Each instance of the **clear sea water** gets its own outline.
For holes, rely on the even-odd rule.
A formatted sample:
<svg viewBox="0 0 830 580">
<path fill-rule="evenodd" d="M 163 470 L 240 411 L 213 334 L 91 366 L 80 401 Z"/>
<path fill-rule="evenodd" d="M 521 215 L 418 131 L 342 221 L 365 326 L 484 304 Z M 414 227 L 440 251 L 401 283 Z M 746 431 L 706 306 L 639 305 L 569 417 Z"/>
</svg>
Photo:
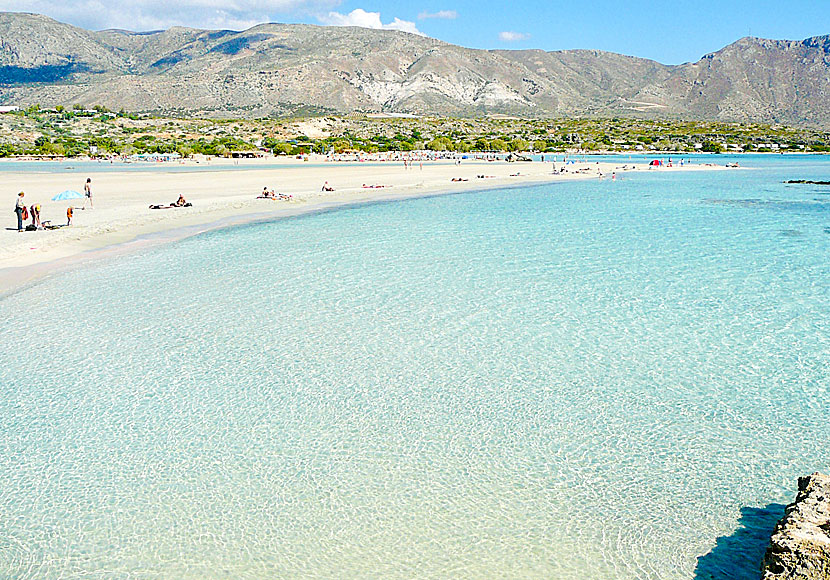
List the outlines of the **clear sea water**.
<svg viewBox="0 0 830 580">
<path fill-rule="evenodd" d="M 682 174 L 626 173 L 619 179 L 489 191 L 360 206 L 284 220 L 218 230 L 59 273 L 0 299 L 0 578 L 505 578 L 626 579 L 755 578 L 770 529 L 794 494 L 797 476 L 830 467 L 830 187 L 782 184 L 784 179 L 830 179 L 830 157 L 740 159 L 753 170 Z"/>
</svg>

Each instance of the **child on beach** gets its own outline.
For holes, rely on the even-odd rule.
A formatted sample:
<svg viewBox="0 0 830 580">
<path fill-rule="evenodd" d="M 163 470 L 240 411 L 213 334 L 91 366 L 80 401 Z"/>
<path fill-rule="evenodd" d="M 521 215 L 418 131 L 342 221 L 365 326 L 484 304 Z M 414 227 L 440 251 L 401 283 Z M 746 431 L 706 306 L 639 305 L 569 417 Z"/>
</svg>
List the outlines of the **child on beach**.
<svg viewBox="0 0 830 580">
<path fill-rule="evenodd" d="M 73 213 L 73 209 L 70 205 L 67 209 L 66 213 L 67 217 L 67 226 L 71 225 L 72 221 Z"/>
</svg>

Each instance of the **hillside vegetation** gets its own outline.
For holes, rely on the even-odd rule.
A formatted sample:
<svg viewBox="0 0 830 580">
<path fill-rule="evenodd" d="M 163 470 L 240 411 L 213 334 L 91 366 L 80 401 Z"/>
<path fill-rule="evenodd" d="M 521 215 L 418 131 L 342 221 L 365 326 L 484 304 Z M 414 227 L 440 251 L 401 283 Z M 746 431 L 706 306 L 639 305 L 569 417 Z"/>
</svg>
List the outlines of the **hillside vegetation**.
<svg viewBox="0 0 830 580">
<path fill-rule="evenodd" d="M 826 152 L 830 145 L 830 132 L 772 125 L 638 120 L 621 118 L 580 120 L 556 119 L 373 118 L 362 116 L 336 116 L 294 119 L 223 120 L 164 117 L 111 111 L 100 105 L 90 108 L 77 103 L 74 107 L 46 110 L 33 106 L 23 111 L 0 115 L 0 156 L 27 155 L 84 156 L 94 152 L 99 156 L 151 153 L 230 155 L 234 152 L 257 150 L 280 154 L 404 151 L 421 150 L 468 152 L 472 151 L 605 152 L 631 151 L 722 152 Z"/>
</svg>

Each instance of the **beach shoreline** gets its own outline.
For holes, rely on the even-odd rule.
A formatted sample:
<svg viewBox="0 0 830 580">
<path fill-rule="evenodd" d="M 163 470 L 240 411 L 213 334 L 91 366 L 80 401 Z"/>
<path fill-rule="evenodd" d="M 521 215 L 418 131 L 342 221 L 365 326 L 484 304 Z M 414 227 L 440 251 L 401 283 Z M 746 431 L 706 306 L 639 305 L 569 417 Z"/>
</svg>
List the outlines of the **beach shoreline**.
<svg viewBox="0 0 830 580">
<path fill-rule="evenodd" d="M 188 172 L 171 172 L 161 163 L 157 170 L 138 173 L 111 171 L 91 174 L 94 209 L 74 209 L 73 225 L 54 230 L 17 232 L 11 215 L 7 227 L 0 229 L 0 295 L 7 294 L 44 276 L 92 260 L 152 244 L 177 240 L 208 230 L 279 219 L 360 204 L 471 191 L 482 191 L 588 179 L 610 179 L 615 171 L 622 179 L 625 172 L 649 170 L 645 164 L 600 162 L 552 163 L 515 163 L 466 160 L 460 164 L 450 161 L 430 161 L 404 169 L 403 163 L 389 162 L 382 164 L 342 163 L 298 165 L 293 158 L 280 161 L 269 160 L 269 167 L 257 167 L 257 160 L 220 161 L 227 169 L 200 172 L 197 164 Z M 54 173 L 5 173 L 5 180 L 15 191 L 26 191 L 26 205 L 41 204 L 41 218 L 56 224 L 66 223 L 66 207 L 82 208 L 83 200 L 49 201 L 53 194 L 75 184 L 68 180 L 78 180 L 77 175 Z M 172 203 L 181 192 L 194 207 L 151 210 L 148 205 Z M 722 169 L 720 165 L 686 165 L 657 169 L 662 172 Z M 263 187 L 293 196 L 290 201 L 257 198 Z M 331 192 L 321 191 L 325 182 L 336 189 Z M 240 164 L 246 164 L 245 171 L 238 171 Z M 565 166 L 567 173 L 558 173 Z"/>
</svg>

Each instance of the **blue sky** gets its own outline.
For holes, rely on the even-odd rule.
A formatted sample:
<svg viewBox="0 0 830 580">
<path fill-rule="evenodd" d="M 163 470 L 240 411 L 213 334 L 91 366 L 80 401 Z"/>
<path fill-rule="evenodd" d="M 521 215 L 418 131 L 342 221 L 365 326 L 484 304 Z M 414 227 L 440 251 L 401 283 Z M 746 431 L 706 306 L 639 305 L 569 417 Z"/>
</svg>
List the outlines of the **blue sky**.
<svg viewBox="0 0 830 580">
<path fill-rule="evenodd" d="M 676 2 L 589 0 L 583 2 L 511 0 L 422 0 L 417 3 L 400 0 L 175 0 L 134 0 L 122 3 L 109 0 L 0 0 L 0 10 L 37 12 L 89 29 L 118 28 L 149 30 L 181 25 L 203 28 L 229 28 L 239 30 L 261 22 L 298 22 L 333 25 L 360 25 L 375 28 L 390 28 L 420 33 L 452 43 L 475 48 L 538 48 L 546 50 L 581 48 L 597 49 L 654 59 L 666 64 L 693 61 L 744 36 L 799 40 L 811 36 L 830 34 L 830 0 L 697 0 L 693 2 Z"/>
</svg>

